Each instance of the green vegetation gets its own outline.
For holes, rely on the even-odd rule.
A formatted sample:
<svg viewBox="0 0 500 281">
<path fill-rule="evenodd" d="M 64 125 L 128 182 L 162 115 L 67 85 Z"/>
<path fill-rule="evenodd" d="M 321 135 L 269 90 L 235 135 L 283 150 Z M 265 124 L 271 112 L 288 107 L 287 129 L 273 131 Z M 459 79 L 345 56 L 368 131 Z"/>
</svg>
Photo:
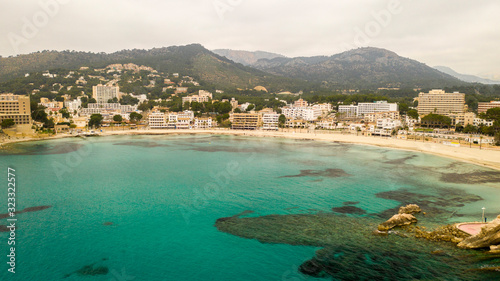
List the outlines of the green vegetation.
<svg viewBox="0 0 500 281">
<path fill-rule="evenodd" d="M 444 128 L 442 127 L 450 128 L 451 126 L 451 118 L 450 118 L 446 116 L 437 114 L 433 114 L 431 113 L 421 118 L 421 125 L 427 127 L 435 127 Z"/>
<path fill-rule="evenodd" d="M 281 114 L 279 117 L 278 122 L 280 128 L 284 128 L 286 122 L 286 118 L 285 115 Z"/>
<path fill-rule="evenodd" d="M 89 121 L 88 126 L 90 128 L 99 128 L 101 125 L 103 120 L 103 116 L 100 114 L 92 114 Z"/>
<path fill-rule="evenodd" d="M 0 125 L 2 129 L 6 129 L 14 126 L 15 124 L 14 120 L 12 119 L 4 119 L 0 124 Z"/>
<path fill-rule="evenodd" d="M 418 111 L 416 109 L 412 109 L 408 111 L 407 114 L 410 117 L 416 120 L 418 120 L 419 116 Z"/>
<path fill-rule="evenodd" d="M 130 121 L 136 123 L 140 121 L 143 117 L 142 115 L 136 112 L 132 112 L 130 115 Z"/>
<path fill-rule="evenodd" d="M 123 121 L 123 120 L 122 116 L 117 114 L 118 115 L 114 115 L 113 117 L 113 121 L 120 123 Z"/>
</svg>

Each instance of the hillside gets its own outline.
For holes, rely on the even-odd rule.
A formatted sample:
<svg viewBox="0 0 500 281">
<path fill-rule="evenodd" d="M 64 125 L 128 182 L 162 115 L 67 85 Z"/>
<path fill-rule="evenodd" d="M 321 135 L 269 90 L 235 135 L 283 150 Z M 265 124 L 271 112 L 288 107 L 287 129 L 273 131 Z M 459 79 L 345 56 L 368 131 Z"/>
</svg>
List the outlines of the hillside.
<svg viewBox="0 0 500 281">
<path fill-rule="evenodd" d="M 132 63 L 149 66 L 161 72 L 170 73 L 176 72 L 194 77 L 204 84 L 212 84 L 222 88 L 232 87 L 247 88 L 252 88 L 259 85 L 263 85 L 269 88 L 280 90 L 284 87 L 297 85 L 302 82 L 273 75 L 235 63 L 224 57 L 215 54 L 198 44 L 183 46 L 177 46 L 147 50 L 125 50 L 109 54 L 66 51 L 61 52 L 53 51 L 40 52 L 8 58 L 0 58 L 0 82 L 23 76 L 25 73 L 36 72 L 53 69 L 64 69 L 71 70 L 86 66 L 97 68 L 101 68 L 114 63 Z"/>
<path fill-rule="evenodd" d="M 349 51 L 328 57 L 327 56 L 265 59 L 260 60 L 251 66 L 269 73 L 294 78 L 298 78 L 310 81 L 321 82 L 331 88 L 374 88 L 385 87 L 434 88 L 458 85 L 464 85 L 465 83 L 447 74 L 441 72 L 417 61 L 402 57 L 393 52 L 383 49 L 367 47 Z"/>
<path fill-rule="evenodd" d="M 401 57 L 394 53 L 383 49 L 371 48 L 362 48 L 327 57 L 325 56 L 289 58 L 266 52 L 223 51 L 217 50 L 233 59 L 248 63 L 255 61 L 250 67 L 209 51 L 199 44 L 141 50 L 125 50 L 109 54 L 68 51 L 46 51 L 6 58 L 0 58 L 0 82 L 23 76 L 27 73 L 39 72 L 52 69 L 74 70 L 84 66 L 92 68 L 102 68 L 110 64 L 119 63 L 123 64 L 130 63 L 148 66 L 165 73 L 179 73 L 193 77 L 204 86 L 215 86 L 220 89 L 251 88 L 262 85 L 272 92 L 285 91 L 297 92 L 301 90 L 306 91 L 356 89 L 399 88 L 438 88 L 467 85 L 468 84 L 416 61 Z"/>
<path fill-rule="evenodd" d="M 465 82 L 473 83 L 492 84 L 500 84 L 500 81 L 496 81 L 488 79 L 486 79 L 472 75 L 464 74 L 459 73 L 448 67 L 444 66 L 434 66 L 434 68 L 442 72 L 450 75 Z"/>
<path fill-rule="evenodd" d="M 273 53 L 261 51 L 256 51 L 254 52 L 237 50 L 223 49 L 212 50 L 214 53 L 227 58 L 237 63 L 240 63 L 247 66 L 251 66 L 261 59 L 265 59 L 284 58 L 285 56 Z"/>
</svg>

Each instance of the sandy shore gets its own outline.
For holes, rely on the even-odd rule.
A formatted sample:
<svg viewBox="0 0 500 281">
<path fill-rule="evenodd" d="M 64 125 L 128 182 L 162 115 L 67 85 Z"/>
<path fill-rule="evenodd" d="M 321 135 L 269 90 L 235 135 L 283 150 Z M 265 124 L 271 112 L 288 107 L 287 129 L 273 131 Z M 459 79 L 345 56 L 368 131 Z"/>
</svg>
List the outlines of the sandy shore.
<svg viewBox="0 0 500 281">
<path fill-rule="evenodd" d="M 469 148 L 468 146 L 454 147 L 432 142 L 423 142 L 390 138 L 359 136 L 348 134 L 333 133 L 326 131 L 316 131 L 316 133 L 297 132 L 291 131 L 286 132 L 276 131 L 246 131 L 232 130 L 209 129 L 205 130 L 143 130 L 121 131 L 104 131 L 100 136 L 127 135 L 164 135 L 195 134 L 208 134 L 267 137 L 314 140 L 337 142 L 367 145 L 421 152 L 454 159 L 471 163 L 495 169 L 500 171 L 500 149 L 480 149 L 476 147 Z M 9 140 L 9 143 L 23 141 L 40 140 L 38 139 L 23 139 L 19 140 Z M 52 138 L 72 137 L 70 135 L 59 135 Z"/>
</svg>

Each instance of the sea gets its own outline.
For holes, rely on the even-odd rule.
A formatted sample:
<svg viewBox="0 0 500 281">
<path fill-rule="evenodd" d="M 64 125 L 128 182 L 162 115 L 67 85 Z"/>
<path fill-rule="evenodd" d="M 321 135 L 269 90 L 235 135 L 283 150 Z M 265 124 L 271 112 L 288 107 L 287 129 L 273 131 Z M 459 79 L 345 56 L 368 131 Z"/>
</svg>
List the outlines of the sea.
<svg viewBox="0 0 500 281">
<path fill-rule="evenodd" d="M 496 266 L 499 260 L 487 256 L 484 251 L 470 250 L 457 252 L 449 244 L 420 240 L 416 243 L 393 243 L 397 254 L 414 253 L 411 263 L 424 263 L 421 275 L 400 275 L 405 270 L 393 264 L 379 277 L 370 268 L 378 248 L 367 254 L 345 241 L 336 241 L 337 246 L 350 247 L 348 253 L 366 258 L 366 266 L 360 261 L 347 276 L 341 271 L 316 277 L 303 274 L 299 269 L 303 263 L 313 258 L 325 246 L 308 243 L 268 242 L 219 231 L 214 225 L 219 218 L 257 218 L 275 215 L 279 219 L 292 215 L 310 215 L 323 214 L 353 220 L 345 229 L 369 243 L 374 236 L 369 228 L 365 233 L 353 224 L 364 224 L 366 219 L 382 224 L 400 205 L 419 202 L 429 218 L 424 220 L 430 228 L 457 222 L 480 221 L 485 217 L 488 221 L 500 214 L 500 173 L 485 167 L 427 154 L 386 148 L 321 141 L 210 135 L 163 135 L 159 136 L 124 136 L 72 138 L 13 144 L 0 151 L 0 214 L 8 214 L 8 202 L 15 202 L 15 216 L 1 216 L 0 225 L 10 226 L 14 217 L 15 231 L 8 228 L 0 233 L 0 280 L 39 281 L 62 280 L 71 281 L 190 280 L 289 280 L 492 280 L 500 275 L 478 272 L 482 268 Z M 15 190 L 8 190 L 9 178 L 15 178 Z M 394 238 L 390 236 L 375 239 L 407 239 L 413 238 Z M 274 227 L 269 235 L 280 235 Z M 438 150 L 440 144 L 430 144 Z M 15 246 L 7 244 L 14 239 Z"/>
</svg>

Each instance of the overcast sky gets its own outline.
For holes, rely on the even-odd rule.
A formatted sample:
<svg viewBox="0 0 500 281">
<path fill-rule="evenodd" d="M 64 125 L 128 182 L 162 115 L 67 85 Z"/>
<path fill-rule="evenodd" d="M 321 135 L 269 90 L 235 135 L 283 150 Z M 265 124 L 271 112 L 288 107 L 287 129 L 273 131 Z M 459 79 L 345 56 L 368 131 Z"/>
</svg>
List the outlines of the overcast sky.
<svg viewBox="0 0 500 281">
<path fill-rule="evenodd" d="M 146 49 L 158 47 L 199 43 L 209 49 L 224 48 L 255 51 L 260 50 L 278 53 L 288 56 L 332 55 L 353 48 L 367 46 L 385 48 L 431 66 L 441 65 L 448 66 L 459 72 L 484 76 L 495 75 L 500 79 L 500 0 L 486 1 L 446 0 L 435 1 L 347 0 L 324 1 L 316 0 L 303 1 L 293 0 L 187 0 L 181 1 L 159 0 L 26 0 L 19 1 L 1 0 L 0 22 L 0 55 L 5 56 L 28 53 L 43 50 L 70 50 L 106 52 L 137 48 Z"/>
</svg>

